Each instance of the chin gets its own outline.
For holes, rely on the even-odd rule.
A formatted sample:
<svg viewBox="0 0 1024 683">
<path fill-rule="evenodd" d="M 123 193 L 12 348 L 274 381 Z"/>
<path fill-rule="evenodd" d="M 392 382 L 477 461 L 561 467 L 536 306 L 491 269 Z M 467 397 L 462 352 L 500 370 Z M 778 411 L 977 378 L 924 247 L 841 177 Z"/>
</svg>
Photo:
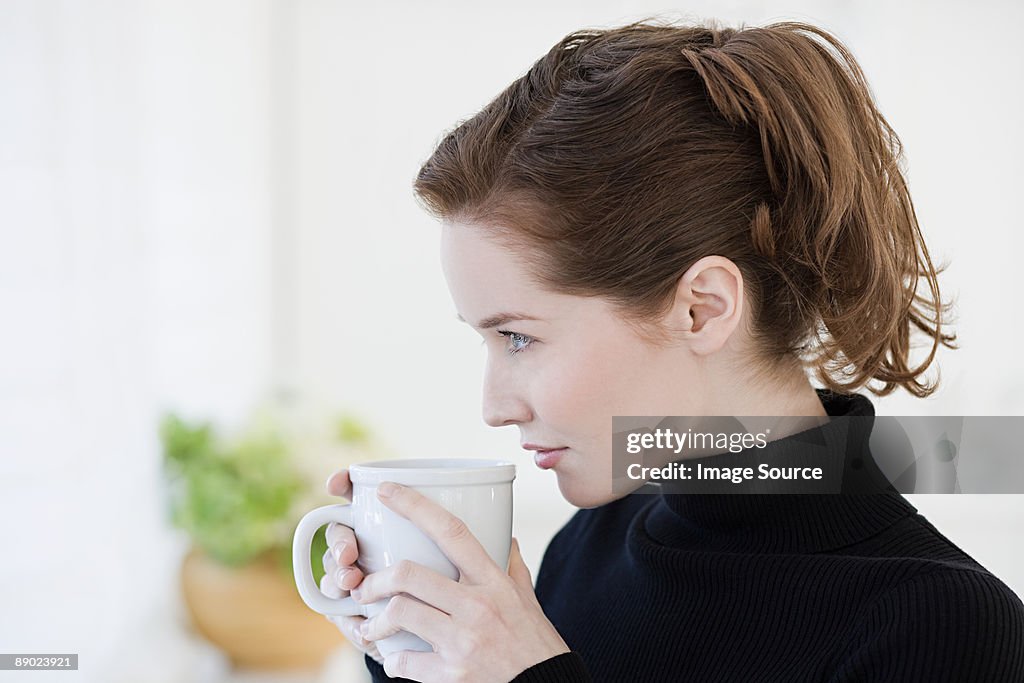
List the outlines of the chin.
<svg viewBox="0 0 1024 683">
<path fill-rule="evenodd" d="M 611 492 L 610 485 L 596 486 L 592 483 L 589 487 L 578 481 L 573 481 L 572 477 L 556 473 L 560 492 L 565 500 L 577 508 L 594 508 L 622 497 Z"/>
</svg>

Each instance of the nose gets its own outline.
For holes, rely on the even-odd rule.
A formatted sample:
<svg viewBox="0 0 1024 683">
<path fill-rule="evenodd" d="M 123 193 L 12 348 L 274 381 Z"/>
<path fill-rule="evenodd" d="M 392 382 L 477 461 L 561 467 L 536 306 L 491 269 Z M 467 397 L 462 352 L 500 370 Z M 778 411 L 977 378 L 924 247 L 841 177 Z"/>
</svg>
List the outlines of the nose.
<svg viewBox="0 0 1024 683">
<path fill-rule="evenodd" d="M 531 418 L 531 412 L 528 403 L 524 398 L 520 378 L 514 377 L 514 370 L 500 358 L 496 360 L 489 357 L 485 367 L 483 385 L 482 412 L 485 423 L 490 426 L 497 427 L 528 422 Z"/>
</svg>

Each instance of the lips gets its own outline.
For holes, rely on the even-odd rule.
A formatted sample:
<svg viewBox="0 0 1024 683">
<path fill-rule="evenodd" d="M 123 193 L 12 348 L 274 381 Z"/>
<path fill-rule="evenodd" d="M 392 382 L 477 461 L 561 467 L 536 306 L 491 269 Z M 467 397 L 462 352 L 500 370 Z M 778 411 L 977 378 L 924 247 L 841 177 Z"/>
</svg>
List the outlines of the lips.
<svg viewBox="0 0 1024 683">
<path fill-rule="evenodd" d="M 530 443 L 525 443 L 521 445 L 525 450 L 529 450 L 538 452 L 542 452 L 560 450 L 567 447 L 561 446 L 546 446 Z"/>
<path fill-rule="evenodd" d="M 534 461 L 537 466 L 545 470 L 553 468 L 567 452 L 567 448 L 560 448 L 562 449 L 538 450 L 534 456 Z"/>
</svg>

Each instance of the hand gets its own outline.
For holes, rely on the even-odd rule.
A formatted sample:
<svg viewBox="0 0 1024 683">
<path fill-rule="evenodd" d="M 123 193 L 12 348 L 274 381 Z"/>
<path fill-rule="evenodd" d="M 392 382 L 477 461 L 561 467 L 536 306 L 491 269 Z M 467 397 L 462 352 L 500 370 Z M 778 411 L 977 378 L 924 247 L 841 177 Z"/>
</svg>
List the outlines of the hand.
<svg viewBox="0 0 1024 683">
<path fill-rule="evenodd" d="M 332 523 L 327 528 L 326 537 L 328 548 L 323 557 L 323 566 L 325 573 L 320 583 L 320 591 L 330 598 L 340 598 L 348 595 L 350 590 L 362 582 L 363 574 L 355 564 L 358 554 L 358 546 L 352 529 L 340 524 Z M 361 634 L 359 628 L 366 619 L 361 616 L 327 616 L 328 620 L 335 624 L 346 638 L 359 650 L 369 655 L 383 666 L 384 661 L 375 644 L 364 639 Z M 347 469 L 342 469 L 331 475 L 327 482 L 328 493 L 351 500 L 352 487 Z"/>
<path fill-rule="evenodd" d="M 536 598 L 529 571 L 520 554 L 517 539 L 513 539 L 507 570 L 497 565 L 462 520 L 412 488 L 391 484 L 393 491 L 388 495 L 389 482 L 378 486 L 378 496 L 384 505 L 412 522 L 432 539 L 461 573 L 458 582 L 420 564 L 406 560 L 366 576 L 351 596 L 363 605 L 394 595 L 383 612 L 361 625 L 367 641 L 375 641 L 405 629 L 431 644 L 435 652 L 398 651 L 387 656 L 382 665 L 390 677 L 403 677 L 424 682 L 458 682 L 507 681 L 537 663 L 570 650 L 543 612 Z"/>
</svg>

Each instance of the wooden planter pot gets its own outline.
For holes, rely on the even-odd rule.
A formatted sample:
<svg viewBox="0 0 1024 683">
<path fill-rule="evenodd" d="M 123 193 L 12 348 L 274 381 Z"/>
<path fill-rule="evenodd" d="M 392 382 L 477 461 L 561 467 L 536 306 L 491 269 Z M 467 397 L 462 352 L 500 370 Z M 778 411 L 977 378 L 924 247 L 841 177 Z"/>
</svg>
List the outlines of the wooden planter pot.
<svg viewBox="0 0 1024 683">
<path fill-rule="evenodd" d="M 308 608 L 298 594 L 292 578 L 283 573 L 269 554 L 241 568 L 229 568 L 213 560 L 194 546 L 183 560 L 181 568 L 181 585 L 183 597 L 194 626 L 205 638 L 223 651 L 237 668 L 274 670 L 318 668 L 335 648 L 348 645 L 336 626 Z"/>
</svg>

